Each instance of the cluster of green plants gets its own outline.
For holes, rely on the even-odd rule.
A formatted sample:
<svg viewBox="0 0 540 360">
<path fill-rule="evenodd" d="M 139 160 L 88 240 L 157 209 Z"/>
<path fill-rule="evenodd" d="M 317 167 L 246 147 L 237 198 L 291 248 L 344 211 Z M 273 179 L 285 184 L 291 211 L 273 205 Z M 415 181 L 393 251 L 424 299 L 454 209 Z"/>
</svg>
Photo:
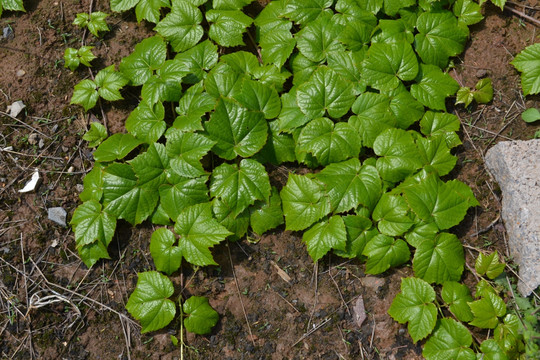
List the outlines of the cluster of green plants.
<svg viewBox="0 0 540 360">
<path fill-rule="evenodd" d="M 167 326 L 178 312 L 170 275 L 181 270 L 183 260 L 193 266 L 216 265 L 210 249 L 222 241 L 240 239 L 250 232 L 260 235 L 285 223 L 285 230 L 301 231 L 308 252 L 315 262 L 331 251 L 340 256 L 365 261 L 365 273 L 378 274 L 411 261 L 415 277 L 403 279 L 402 290 L 388 311 L 397 321 L 409 323 L 409 332 L 415 342 L 427 337 L 424 354 L 427 359 L 514 358 L 524 351 L 523 335 L 515 328 L 515 315 L 508 315 L 498 289 L 485 279 L 478 283 L 474 301 L 465 285 L 460 284 L 465 263 L 462 244 L 448 230 L 461 222 L 470 207 L 478 205 L 469 187 L 459 181 L 440 178 L 450 173 L 458 160 L 450 151 L 460 144 L 458 118 L 446 111 L 447 100 L 461 88 L 446 71 L 450 58 L 462 52 L 469 35 L 468 26 L 482 20 L 480 4 L 467 0 L 274 0 L 255 16 L 245 10 L 252 0 L 111 0 L 112 11 L 125 11 L 135 7 L 136 19 L 155 23 L 156 35 L 141 41 L 117 68 L 112 65 L 76 85 L 71 102 L 92 110 L 100 98 L 110 101 L 120 100 L 125 85 L 140 89 L 140 102 L 125 121 L 127 133 L 108 136 L 106 128 L 94 122 L 85 137 L 95 149 L 95 165 L 85 178 L 81 201 L 72 219 L 78 253 L 89 268 L 105 257 L 119 218 L 135 226 L 145 221 L 161 226 L 150 237 L 150 251 L 157 271 L 140 272 L 138 282 L 126 308 L 141 323 L 143 333 Z M 218 316 L 204 298 L 192 297 L 180 303 L 182 322 L 190 332 L 209 333 Z M 291 173 L 282 190 L 271 185 L 267 170 L 282 163 L 315 170 L 305 175 Z M 490 101 L 491 81 L 483 80 L 474 90 L 461 89 L 462 103 Z M 480 257 L 477 274 L 490 277 L 500 270 L 498 262 Z M 463 323 L 471 327 L 495 329 L 494 338 L 479 343 Z M 167 103 L 173 104 L 176 114 L 172 120 Z M 435 289 L 441 289 L 442 305 L 437 302 Z M 502 8 L 505 1 L 493 1 Z"/>
</svg>

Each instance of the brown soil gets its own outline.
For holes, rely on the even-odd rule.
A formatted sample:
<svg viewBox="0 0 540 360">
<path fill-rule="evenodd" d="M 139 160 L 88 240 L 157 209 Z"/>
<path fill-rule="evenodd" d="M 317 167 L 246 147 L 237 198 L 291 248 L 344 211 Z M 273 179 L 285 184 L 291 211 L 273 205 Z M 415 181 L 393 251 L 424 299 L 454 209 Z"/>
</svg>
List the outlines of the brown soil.
<svg viewBox="0 0 540 360">
<path fill-rule="evenodd" d="M 88 11 L 91 1 L 27 0 L 25 14 L 6 12 L 0 22 L 0 28 L 11 27 L 14 36 L 0 41 L 0 148 L 12 146 L 13 150 L 0 152 L 0 359 L 179 359 L 180 350 L 172 345 L 170 335 L 179 336 L 179 324 L 173 323 L 161 331 L 141 336 L 139 324 L 131 320 L 124 307 L 135 286 L 138 272 L 153 268 L 148 248 L 151 226 L 144 225 L 133 228 L 120 222 L 111 247 L 112 260 L 100 262 L 88 272 L 77 256 L 72 231 L 47 220 L 47 208 L 61 206 L 68 212 L 68 220 L 79 203 L 78 196 L 84 175 L 92 166 L 91 153 L 81 138 L 90 120 L 78 106 L 69 105 L 73 85 L 92 74 L 83 67 L 73 73 L 63 67 L 61 60 L 66 46 L 78 47 L 83 36 L 98 57 L 91 72 L 118 62 L 131 52 L 135 44 L 151 32 L 151 25 L 137 24 L 133 13 L 116 14 L 107 20 L 113 30 L 100 41 L 71 24 L 77 13 Z M 194 270 L 184 267 L 182 276 L 173 277 L 177 289 L 183 288 L 183 295 L 208 295 L 211 305 L 221 314 L 218 325 L 209 336 L 187 336 L 186 359 L 421 359 L 421 343 L 414 344 L 403 327 L 386 315 L 392 299 L 399 290 L 400 278 L 411 274 L 410 266 L 396 269 L 379 276 L 365 276 L 362 263 L 327 255 L 315 266 L 308 256 L 299 234 L 280 229 L 251 242 L 244 240 L 215 247 L 214 254 L 219 266 Z M 489 76 L 493 81 L 495 96 L 491 104 L 455 109 L 463 122 L 462 145 L 458 150 L 459 164 L 451 174 L 471 186 L 480 203 L 455 230 L 463 242 L 477 249 L 496 250 L 507 256 L 504 227 L 497 221 L 500 208 L 498 187 L 485 172 L 482 159 L 486 150 L 496 142 L 507 139 L 530 139 L 540 126 L 524 124 L 519 115 L 526 107 L 540 108 L 538 96 L 523 97 L 519 83 L 519 75 L 508 62 L 526 46 L 538 41 L 537 28 L 513 15 L 488 5 L 485 9 L 486 20 L 472 27 L 471 40 L 465 53 L 456 60 L 452 75 L 464 86 L 473 87 L 480 77 Z M 137 102 L 137 95 L 126 92 L 124 101 L 108 104 L 88 116 L 106 117 L 109 132 L 122 132 L 125 118 Z M 39 168 L 41 179 L 36 192 L 18 193 L 35 168 Z M 9 104 L 21 99 L 27 107 L 16 121 L 3 112 Z M 354 309 L 363 302 L 368 318 L 361 324 L 357 323 Z M 529 0 L 527 14 L 539 19 L 537 0 Z M 93 0 L 93 9 L 109 12 L 108 1 Z M 467 263 L 472 267 L 477 253 L 467 247 Z M 274 171 L 282 174 L 292 169 L 280 168 Z M 35 301 L 40 298 L 49 302 L 41 305 Z M 465 275 L 466 281 L 474 281 L 470 273 Z"/>
</svg>

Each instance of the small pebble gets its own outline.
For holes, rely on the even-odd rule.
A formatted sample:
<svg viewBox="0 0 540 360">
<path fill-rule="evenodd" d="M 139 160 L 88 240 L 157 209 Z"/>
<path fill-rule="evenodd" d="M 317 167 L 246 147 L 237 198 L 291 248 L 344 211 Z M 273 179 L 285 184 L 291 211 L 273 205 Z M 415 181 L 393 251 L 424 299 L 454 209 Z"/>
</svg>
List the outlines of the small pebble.
<svg viewBox="0 0 540 360">
<path fill-rule="evenodd" d="M 81 193 L 84 189 L 84 188 L 83 184 L 76 184 L 76 189 L 78 193 Z"/>
<path fill-rule="evenodd" d="M 38 145 L 41 150 L 44 146 L 44 141 L 41 137 L 38 144 Z"/>
<path fill-rule="evenodd" d="M 7 26 L 3 28 L 3 38 L 8 39 L 13 39 L 14 37 L 13 29 L 9 26 Z"/>
<path fill-rule="evenodd" d="M 56 207 L 52 208 L 48 208 L 48 219 L 60 225 L 65 227 L 66 225 L 66 220 L 67 214 L 65 210 L 61 207 Z"/>
<path fill-rule="evenodd" d="M 488 73 L 487 74 L 487 70 L 483 69 L 479 69 L 476 73 L 476 77 L 480 79 L 486 77 Z"/>
<path fill-rule="evenodd" d="M 25 75 L 26 73 L 26 71 L 22 69 L 18 69 L 20 70 L 17 70 L 16 75 L 17 77 L 21 77 Z"/>
<path fill-rule="evenodd" d="M 28 138 L 28 143 L 31 145 L 36 145 L 40 139 L 39 140 L 39 136 L 36 133 L 32 133 Z"/>
</svg>

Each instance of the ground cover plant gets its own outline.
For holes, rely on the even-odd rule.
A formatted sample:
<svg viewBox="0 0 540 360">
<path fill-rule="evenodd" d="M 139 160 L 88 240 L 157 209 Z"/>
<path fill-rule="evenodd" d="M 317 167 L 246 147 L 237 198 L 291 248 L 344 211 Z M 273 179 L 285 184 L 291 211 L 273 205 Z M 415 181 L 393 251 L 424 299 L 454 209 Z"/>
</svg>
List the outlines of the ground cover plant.
<svg viewBox="0 0 540 360">
<path fill-rule="evenodd" d="M 142 41 L 120 64 L 117 72 L 112 65 L 76 86 L 71 102 L 81 104 L 88 112 L 99 99 L 120 100 L 123 85 L 141 86 L 139 105 L 126 120 L 127 134 L 116 134 L 103 141 L 107 132 L 96 124 L 86 136 L 97 148 L 94 154 L 96 165 L 84 180 L 83 204 L 75 211 L 72 221 L 79 253 L 87 267 L 108 256 L 107 247 L 112 239 L 118 218 L 135 225 L 147 220 L 162 226 L 153 233 L 149 247 L 157 271 L 143 272 L 126 308 L 141 322 L 143 332 L 160 329 L 174 319 L 177 305 L 169 299 L 175 290 L 165 275 L 181 270 L 183 260 L 194 266 L 216 265 L 209 248 L 223 241 L 242 239 L 250 230 L 259 235 L 284 223 L 287 230 L 303 231 L 303 241 L 314 262 L 332 251 L 341 257 L 365 260 L 367 274 L 378 274 L 412 260 L 415 277 L 403 279 L 402 288 L 388 312 L 396 321 L 409 323 L 409 333 L 415 342 L 429 336 L 423 355 L 430 360 L 448 356 L 465 359 L 504 353 L 511 359 L 524 352 L 523 335 L 518 335 L 516 315 L 506 315 L 506 309 L 493 284 L 483 280 L 479 282 L 474 301 L 465 285 L 459 284 L 464 268 L 463 248 L 456 236 L 446 231 L 460 223 L 469 208 L 478 204 L 469 187 L 456 180 L 442 180 L 457 164 L 450 150 L 460 144 L 458 117 L 446 112 L 446 98 L 457 93 L 458 103 L 488 103 L 494 94 L 490 79 L 480 80 L 473 91 L 460 85 L 445 72 L 452 57 L 461 53 L 468 38 L 468 26 L 481 21 L 480 6 L 472 1 L 367 1 L 272 1 L 254 19 L 241 11 L 250 1 L 193 1 L 177 0 L 143 8 L 144 2 L 137 3 L 137 19 L 155 22 L 157 35 Z M 282 190 L 271 185 L 264 165 L 296 162 L 313 171 L 303 174 L 291 174 Z M 494 252 L 486 266 L 482 254 L 477 261 L 477 273 L 494 279 L 503 271 Z M 464 322 L 474 327 L 495 329 L 495 339 L 475 343 Z M 217 321 L 211 307 L 208 314 L 200 310 L 202 330 L 186 324 L 188 330 L 206 334 Z M 434 304 L 435 292 L 431 284 L 439 288 L 449 313 Z M 124 11 L 136 4 L 119 1 L 110 3 L 113 11 Z M 168 102 L 175 104 L 176 119 L 168 122 L 165 110 Z M 257 38 L 246 36 L 250 25 L 255 24 Z M 170 11 L 160 20 L 160 9 L 170 7 Z M 511 326 L 512 340 L 502 333 Z M 245 45 L 239 52 L 225 49 Z"/>
</svg>

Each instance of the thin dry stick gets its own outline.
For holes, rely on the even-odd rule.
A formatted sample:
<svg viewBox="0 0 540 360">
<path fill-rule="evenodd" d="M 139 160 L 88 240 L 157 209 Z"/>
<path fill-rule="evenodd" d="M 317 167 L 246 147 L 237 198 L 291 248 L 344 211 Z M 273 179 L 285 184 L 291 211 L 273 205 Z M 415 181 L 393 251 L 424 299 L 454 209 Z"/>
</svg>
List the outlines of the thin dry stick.
<svg viewBox="0 0 540 360">
<path fill-rule="evenodd" d="M 342 301 L 345 305 L 346 308 L 349 315 L 353 315 L 352 314 L 349 307 L 348 306 L 346 301 L 345 301 L 341 291 L 340 290 L 339 286 L 332 275 L 330 271 L 329 270 L 329 275 L 335 286 Z"/>
<path fill-rule="evenodd" d="M 114 313 L 121 317 L 126 321 L 137 327 L 141 326 L 123 314 L 104 304 L 103 303 L 88 297 L 88 296 L 77 293 L 62 286 L 51 282 L 47 279 L 38 266 L 30 257 L 30 260 L 43 279 L 48 285 L 53 286 L 61 290 L 79 297 L 84 300 L 88 301 L 97 305 L 104 309 L 105 309 Z"/>
<path fill-rule="evenodd" d="M 128 324 L 124 324 L 123 318 L 119 316 L 119 318 L 122 328 L 124 335 L 125 343 L 126 347 L 127 355 L 128 360 L 131 360 L 130 351 L 130 335 L 129 326 Z"/>
<path fill-rule="evenodd" d="M 316 331 L 322 327 L 332 319 L 329 317 L 317 325 L 315 326 L 306 333 L 302 335 L 302 337 L 295 342 L 291 347 L 293 347 L 308 337 Z"/>
<path fill-rule="evenodd" d="M 25 294 L 26 302 L 28 309 L 30 308 L 30 303 L 28 295 L 28 288 L 26 272 L 25 267 L 25 261 L 23 241 L 23 236 L 21 232 L 20 237 L 20 243 L 21 253 L 22 267 L 25 290 Z M 31 359 L 33 359 L 34 358 L 33 349 L 32 334 L 30 314 L 28 313 L 27 312 L 28 319 L 27 324 L 28 328 L 29 350 Z"/>
<path fill-rule="evenodd" d="M 282 299 L 298 313 L 300 313 L 300 312 L 296 307 L 280 294 L 276 291 L 272 289 L 272 291 Z"/>
<path fill-rule="evenodd" d="M 505 5 L 503 9 L 508 10 L 517 15 L 529 21 L 535 25 L 538 26 L 540 26 L 540 21 L 535 18 L 528 15 L 509 6 Z"/>
<path fill-rule="evenodd" d="M 229 245 L 228 241 L 226 244 L 228 252 L 231 268 L 233 276 L 237 290 L 241 305 L 246 322 L 250 336 L 253 346 L 256 346 L 250 325 L 245 308 L 241 295 L 241 293 L 237 278 L 235 272 Z"/>
<path fill-rule="evenodd" d="M 36 132 L 45 137 L 49 139 L 51 139 L 51 137 L 47 135 L 33 127 L 20 120 L 15 117 L 14 117 L 9 114 L 2 111 L 0 111 L 0 115 L 6 116 L 16 121 L 22 125 L 23 126 L 31 130 Z"/>
</svg>

